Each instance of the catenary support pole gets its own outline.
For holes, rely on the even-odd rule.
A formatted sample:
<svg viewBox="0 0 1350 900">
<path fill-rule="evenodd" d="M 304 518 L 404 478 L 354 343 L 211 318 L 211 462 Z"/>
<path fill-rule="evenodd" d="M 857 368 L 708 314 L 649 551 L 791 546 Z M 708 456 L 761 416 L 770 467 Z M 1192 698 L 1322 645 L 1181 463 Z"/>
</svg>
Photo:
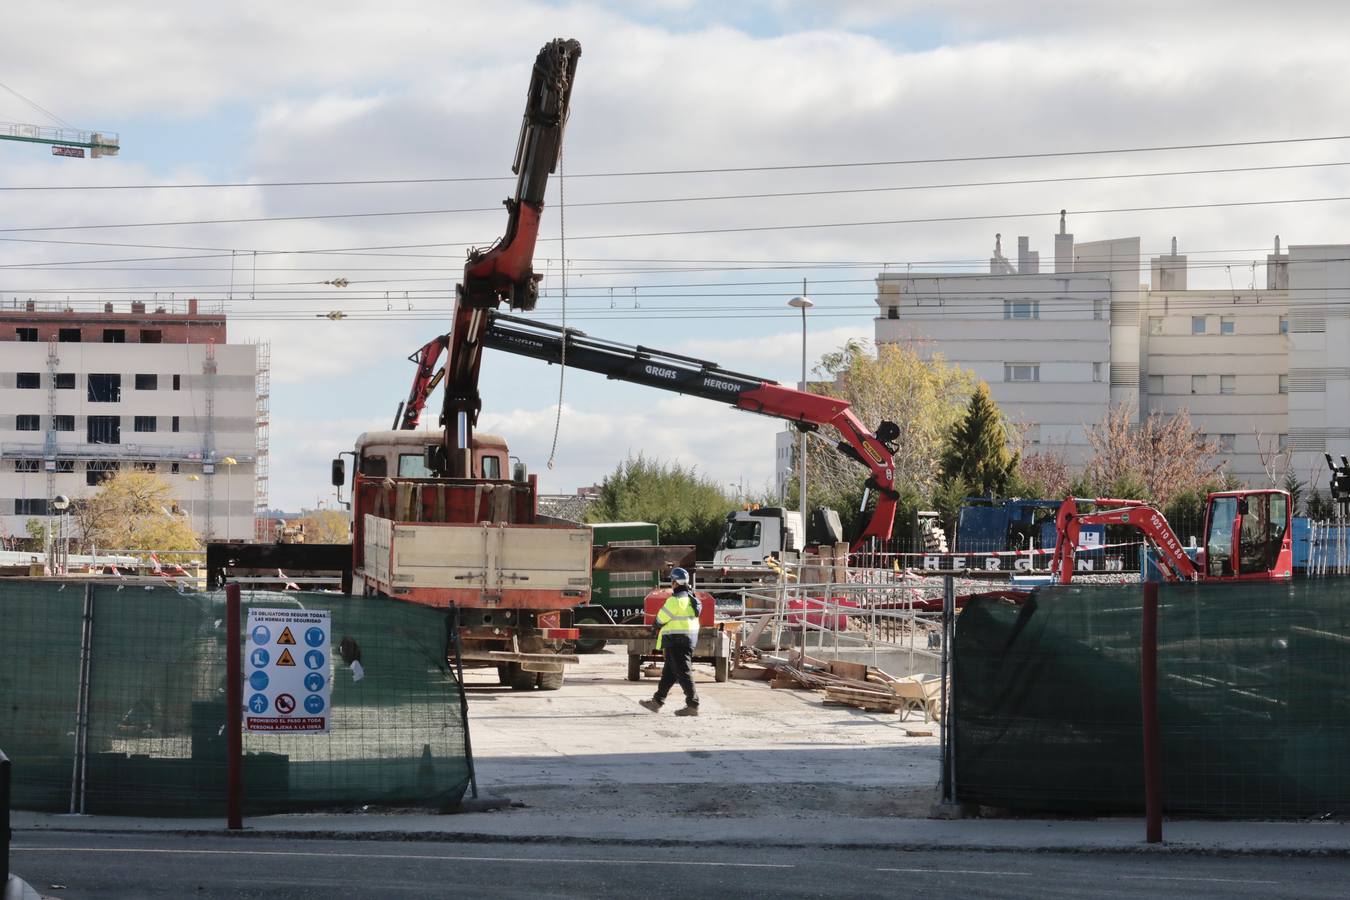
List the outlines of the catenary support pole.
<svg viewBox="0 0 1350 900">
<path fill-rule="evenodd" d="M 1143 744 L 1143 763 L 1146 823 L 1146 839 L 1148 843 L 1160 843 L 1162 839 L 1162 811 L 1160 781 L 1160 743 L 1157 698 L 1157 634 L 1159 586 L 1157 582 L 1147 582 L 1144 586 L 1140 673 Z"/>
<path fill-rule="evenodd" d="M 243 748 L 242 743 L 242 650 L 241 607 L 240 588 L 236 582 L 225 585 L 226 599 L 226 638 L 227 642 L 226 663 L 226 700 L 227 710 L 226 723 L 227 745 L 226 789 L 227 827 L 231 830 L 242 830 L 242 806 L 243 784 L 242 761 Z"/>
<path fill-rule="evenodd" d="M 954 803 L 954 763 L 952 751 L 954 741 L 951 728 L 952 719 L 950 712 L 951 693 L 948 688 L 950 673 L 950 652 L 954 630 L 955 600 L 953 575 L 946 575 L 943 580 L 942 645 L 941 652 L 941 714 L 939 719 L 942 787 L 942 803 Z"/>
</svg>

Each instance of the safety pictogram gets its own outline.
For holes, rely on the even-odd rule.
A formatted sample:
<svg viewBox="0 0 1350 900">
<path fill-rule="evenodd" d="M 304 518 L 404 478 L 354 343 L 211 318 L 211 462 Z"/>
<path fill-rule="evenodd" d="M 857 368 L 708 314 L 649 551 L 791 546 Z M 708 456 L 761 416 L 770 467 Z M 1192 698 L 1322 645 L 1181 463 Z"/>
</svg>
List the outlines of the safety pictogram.
<svg viewBox="0 0 1350 900">
<path fill-rule="evenodd" d="M 327 610 L 252 607 L 248 612 L 244 671 L 240 673 L 244 682 L 244 727 L 246 731 L 266 733 L 328 733 L 332 717 L 333 662 L 330 658 L 331 612 Z"/>
</svg>

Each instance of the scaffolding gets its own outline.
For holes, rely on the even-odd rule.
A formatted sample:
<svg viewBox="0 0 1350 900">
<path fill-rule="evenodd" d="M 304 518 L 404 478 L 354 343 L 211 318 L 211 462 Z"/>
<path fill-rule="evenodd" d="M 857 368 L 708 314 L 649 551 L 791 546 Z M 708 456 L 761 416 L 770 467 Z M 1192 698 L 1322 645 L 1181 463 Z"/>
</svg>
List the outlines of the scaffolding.
<svg viewBox="0 0 1350 900">
<path fill-rule="evenodd" d="M 255 481 L 254 516 L 254 541 L 262 542 L 267 539 L 269 489 L 270 374 L 270 342 L 263 341 L 256 344 L 256 381 Z"/>
</svg>

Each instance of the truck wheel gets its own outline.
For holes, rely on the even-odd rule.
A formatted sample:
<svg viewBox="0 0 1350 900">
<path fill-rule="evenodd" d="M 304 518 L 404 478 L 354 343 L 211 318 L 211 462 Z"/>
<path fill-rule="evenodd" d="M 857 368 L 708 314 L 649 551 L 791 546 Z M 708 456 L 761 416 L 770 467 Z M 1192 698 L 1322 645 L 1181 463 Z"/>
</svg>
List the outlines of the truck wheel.
<svg viewBox="0 0 1350 900">
<path fill-rule="evenodd" d="M 534 688 L 538 680 L 538 673 L 523 670 L 519 663 L 509 663 L 508 668 L 509 672 L 508 676 L 511 689 L 515 691 L 528 691 Z"/>
<path fill-rule="evenodd" d="M 511 680 L 510 673 L 511 664 L 500 664 L 496 666 L 499 684 L 503 686 L 509 685 Z"/>
<path fill-rule="evenodd" d="M 562 670 L 558 672 L 544 672 L 538 673 L 538 686 L 540 690 L 551 691 L 558 690 L 562 688 L 564 682 L 565 674 Z"/>
<path fill-rule="evenodd" d="M 730 659 L 726 656 L 719 656 L 714 658 L 714 668 L 715 682 L 720 683 L 726 682 L 729 678 L 730 666 Z"/>
<path fill-rule="evenodd" d="M 635 682 L 640 681 L 641 677 L 641 656 L 637 654 L 629 654 L 628 660 L 627 680 Z"/>
<path fill-rule="evenodd" d="M 592 654 L 601 652 L 606 644 L 606 640 L 602 638 L 580 638 L 574 642 L 575 652 L 579 654 Z M 605 624 L 596 614 L 586 614 L 576 619 L 576 624 Z"/>
</svg>

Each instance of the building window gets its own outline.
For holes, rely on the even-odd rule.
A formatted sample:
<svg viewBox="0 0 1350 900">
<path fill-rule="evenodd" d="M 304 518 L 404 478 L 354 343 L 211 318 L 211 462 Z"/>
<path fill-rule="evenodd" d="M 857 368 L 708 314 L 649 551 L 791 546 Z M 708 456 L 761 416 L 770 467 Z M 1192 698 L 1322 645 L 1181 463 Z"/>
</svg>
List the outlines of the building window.
<svg viewBox="0 0 1350 900">
<path fill-rule="evenodd" d="M 140 343 L 162 343 L 162 331 L 158 329 L 141 329 L 140 334 Z"/>
<path fill-rule="evenodd" d="M 1004 368 L 1004 382 L 1039 382 L 1039 363 L 1005 363 Z"/>
<path fill-rule="evenodd" d="M 1287 315 L 1280 315 L 1278 322 L 1278 333 L 1287 335 L 1289 332 L 1289 319 Z"/>
<path fill-rule="evenodd" d="M 21 389 L 40 389 L 41 385 L 41 380 L 40 373 L 26 372 L 20 372 L 16 374 L 16 388 Z"/>
<path fill-rule="evenodd" d="M 1218 447 L 1221 452 L 1230 453 L 1234 451 L 1235 441 L 1235 435 L 1230 433 L 1222 433 L 1218 435 Z"/>
<path fill-rule="evenodd" d="M 1202 316 L 1192 316 L 1191 321 L 1191 330 L 1192 334 L 1206 334 L 1206 317 Z"/>
<path fill-rule="evenodd" d="M 1105 301 L 1100 298 L 1093 298 L 1093 320 L 1103 320 L 1105 317 Z"/>
<path fill-rule="evenodd" d="M 1235 333 L 1235 316 L 1220 316 L 1220 333 L 1224 335 L 1230 335 Z"/>
<path fill-rule="evenodd" d="M 157 375 L 153 374 L 136 374 L 134 381 L 134 390 L 141 391 L 157 390 Z"/>
<path fill-rule="evenodd" d="M 138 433 L 152 433 L 157 431 L 157 420 L 155 416 L 141 416 L 139 415 L 134 417 L 134 431 Z"/>
<path fill-rule="evenodd" d="M 21 414 L 16 416 L 16 430 L 21 431 L 40 431 L 40 416 L 35 414 Z"/>
<path fill-rule="evenodd" d="M 1164 393 L 1164 376 L 1160 375 L 1148 375 L 1148 393 L 1151 395 L 1160 395 Z"/>
<path fill-rule="evenodd" d="M 74 390 L 76 387 L 76 373 L 56 373 L 54 377 L 54 383 L 55 389 L 62 390 Z"/>
<path fill-rule="evenodd" d="M 176 391 L 180 390 L 180 375 L 175 373 L 172 377 L 172 390 Z"/>
<path fill-rule="evenodd" d="M 171 462 L 170 474 L 180 474 L 180 464 L 177 462 Z"/>
<path fill-rule="evenodd" d="M 16 330 L 16 339 L 21 342 L 38 342 L 38 332 L 36 328 L 30 327 L 18 327 Z"/>
<path fill-rule="evenodd" d="M 87 442 L 91 444 L 120 444 L 120 416 L 89 416 L 87 420 Z"/>
<path fill-rule="evenodd" d="M 1191 394 L 1202 394 L 1207 392 L 1207 376 L 1203 375 L 1191 375 Z"/>
<path fill-rule="evenodd" d="M 16 498 L 14 502 L 14 515 L 24 515 L 41 516 L 47 514 L 47 503 L 45 498 Z"/>
<path fill-rule="evenodd" d="M 24 473 L 35 473 L 40 471 L 40 460 L 36 459 L 14 459 L 14 471 Z"/>
<path fill-rule="evenodd" d="M 1163 332 L 1163 317 L 1148 317 L 1148 331 L 1150 335 L 1161 335 Z"/>
<path fill-rule="evenodd" d="M 60 328 L 58 334 L 58 342 L 81 342 L 81 329 L 77 328 Z"/>
<path fill-rule="evenodd" d="M 115 461 L 96 461 L 89 461 L 86 466 L 86 483 L 90 486 L 96 486 L 114 476 L 119 469 L 119 463 Z"/>
<path fill-rule="evenodd" d="M 1004 319 L 1039 319 L 1039 301 L 1022 299 L 1020 300 L 1004 300 Z"/>
<path fill-rule="evenodd" d="M 74 460 L 70 459 L 59 459 L 55 461 L 55 471 L 59 473 L 70 473 L 74 472 Z"/>
<path fill-rule="evenodd" d="M 152 473 L 156 471 L 157 467 L 156 463 L 152 461 L 138 461 L 133 463 L 133 469 L 137 471 L 150 472 Z"/>
<path fill-rule="evenodd" d="M 120 374 L 88 374 L 87 402 L 119 402 L 121 398 L 121 379 Z"/>
<path fill-rule="evenodd" d="M 59 432 L 73 432 L 75 429 L 75 416 L 70 414 L 58 414 L 52 416 L 52 430 Z"/>
<path fill-rule="evenodd" d="M 1236 390 L 1236 375 L 1220 375 L 1220 394 L 1229 395 L 1234 394 Z"/>
<path fill-rule="evenodd" d="M 1278 452 L 1284 452 L 1288 450 L 1288 434 L 1284 433 L 1278 435 Z"/>
<path fill-rule="evenodd" d="M 125 343 L 125 329 L 117 329 L 105 328 L 103 331 L 103 343 Z"/>
<path fill-rule="evenodd" d="M 180 431 L 180 416 L 173 416 L 171 422 L 171 431 L 175 433 Z"/>
<path fill-rule="evenodd" d="M 1092 380 L 1095 382 L 1103 382 L 1103 364 L 1099 362 L 1094 362 L 1092 365 Z"/>
<path fill-rule="evenodd" d="M 1281 394 L 1285 394 L 1289 393 L 1288 374 L 1280 374 L 1278 377 L 1278 392 Z"/>
</svg>

